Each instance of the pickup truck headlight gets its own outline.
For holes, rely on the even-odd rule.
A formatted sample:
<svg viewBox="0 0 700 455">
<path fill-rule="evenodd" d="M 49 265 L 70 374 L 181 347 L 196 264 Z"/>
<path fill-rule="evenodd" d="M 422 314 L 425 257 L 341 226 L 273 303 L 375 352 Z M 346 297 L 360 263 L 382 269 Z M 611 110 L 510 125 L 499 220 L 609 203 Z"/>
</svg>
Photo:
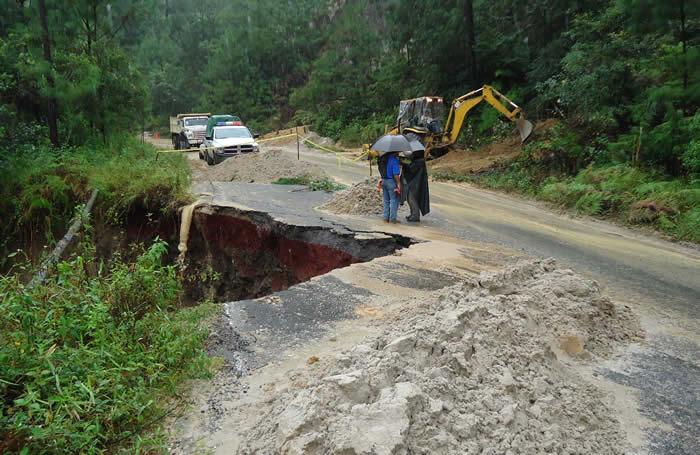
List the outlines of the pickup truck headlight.
<svg viewBox="0 0 700 455">
<path fill-rule="evenodd" d="M 253 152 L 258 152 L 259 150 L 259 145 L 256 143 L 254 143 L 253 146 Z"/>
<path fill-rule="evenodd" d="M 222 147 L 214 147 L 214 152 L 218 153 L 222 153 L 224 152 L 224 148 Z"/>
</svg>

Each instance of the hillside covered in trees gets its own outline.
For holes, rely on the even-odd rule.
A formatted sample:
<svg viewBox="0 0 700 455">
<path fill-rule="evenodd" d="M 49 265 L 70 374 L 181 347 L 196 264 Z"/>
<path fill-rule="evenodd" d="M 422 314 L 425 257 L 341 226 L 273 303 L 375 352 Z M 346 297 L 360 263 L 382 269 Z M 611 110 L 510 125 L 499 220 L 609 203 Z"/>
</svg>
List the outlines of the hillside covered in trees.
<svg viewBox="0 0 700 455">
<path fill-rule="evenodd" d="M 560 124 L 545 141 L 529 145 L 518 164 L 481 182 L 546 197 L 543 186 L 565 180 L 564 196 L 553 201 L 599 215 L 642 201 L 663 199 L 652 219 L 680 215 L 698 206 L 697 176 L 700 166 L 700 3 L 686 0 L 657 1 L 647 0 L 530 1 L 302 0 L 288 3 L 271 0 L 157 0 L 133 1 L 81 0 L 76 2 L 4 0 L 0 29 L 0 129 L 4 146 L 15 151 L 47 144 L 77 146 L 93 141 L 102 143 L 126 131 L 166 128 L 168 115 L 186 111 L 231 112 L 260 132 L 302 123 L 349 146 L 371 141 L 394 121 L 399 100 L 429 94 L 444 96 L 447 100 L 489 83 L 520 103 L 531 120 L 555 118 Z M 478 109 L 469 119 L 460 141 L 469 148 L 494 139 L 511 130 L 493 109 Z M 619 189 L 602 190 L 584 176 L 576 182 L 565 181 L 590 166 L 621 165 L 633 165 L 592 178 L 597 181 L 615 176 L 634 183 L 623 188 L 634 193 L 623 202 L 612 199 Z M 700 228 L 700 211 L 685 221 Z M 658 181 L 671 183 L 638 189 L 640 185 Z"/>
<path fill-rule="evenodd" d="M 175 258 L 177 241 L 163 242 L 159 227 L 177 228 L 180 208 L 193 201 L 191 163 L 179 153 L 158 154 L 153 146 L 137 139 L 144 131 L 165 131 L 169 115 L 194 111 L 237 114 L 257 133 L 303 124 L 349 148 L 373 140 L 395 121 L 399 100 L 426 95 L 442 96 L 448 101 L 489 83 L 518 103 L 533 122 L 547 125 L 522 146 L 516 143 L 512 159 L 475 174 L 430 171 L 434 180 L 465 181 L 526 195 L 583 213 L 656 229 L 675 240 L 700 241 L 700 2 L 696 0 L 75 0 L 0 0 L 0 317 L 0 453 L 160 453 L 168 449 L 158 424 L 178 409 L 176 396 L 187 379 L 210 377 L 218 365 L 206 352 L 207 320 L 218 310 L 209 304 L 186 308 L 181 299 L 183 280 Z M 513 127 L 491 108 L 476 108 L 470 116 L 458 142 L 464 156 L 511 135 Z M 664 273 L 635 276 L 636 291 L 646 292 L 643 282 L 654 281 L 665 298 L 676 282 L 692 301 L 693 258 L 674 266 L 660 257 Z M 28 284 L 39 264 L 75 220 L 85 221 L 82 235 L 50 277 L 36 285 Z M 141 235 L 143 226 L 153 244 L 127 245 L 129 230 Z M 611 261 L 604 270 L 634 272 L 628 263 Z M 82 220 L 82 203 L 95 201 L 92 219 Z M 692 277 L 685 282 L 667 279 L 676 269 Z M 195 279 L 217 281 L 219 273 L 211 269 Z"/>
</svg>

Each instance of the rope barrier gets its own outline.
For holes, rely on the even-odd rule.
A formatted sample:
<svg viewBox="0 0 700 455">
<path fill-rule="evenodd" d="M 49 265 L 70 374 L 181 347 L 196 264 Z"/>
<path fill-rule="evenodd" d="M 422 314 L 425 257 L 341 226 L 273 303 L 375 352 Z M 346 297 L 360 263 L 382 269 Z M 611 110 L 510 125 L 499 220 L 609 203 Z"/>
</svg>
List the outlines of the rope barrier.
<svg viewBox="0 0 700 455">
<path fill-rule="evenodd" d="M 197 148 L 190 148 L 192 149 L 188 149 L 168 150 L 157 150 L 156 153 L 192 153 L 197 152 L 200 150 Z"/>
<path fill-rule="evenodd" d="M 298 135 L 296 133 L 288 134 L 288 135 L 279 136 L 268 138 L 259 139 L 257 142 L 259 143 L 261 142 L 265 142 L 273 140 L 291 137 L 297 136 Z"/>
</svg>

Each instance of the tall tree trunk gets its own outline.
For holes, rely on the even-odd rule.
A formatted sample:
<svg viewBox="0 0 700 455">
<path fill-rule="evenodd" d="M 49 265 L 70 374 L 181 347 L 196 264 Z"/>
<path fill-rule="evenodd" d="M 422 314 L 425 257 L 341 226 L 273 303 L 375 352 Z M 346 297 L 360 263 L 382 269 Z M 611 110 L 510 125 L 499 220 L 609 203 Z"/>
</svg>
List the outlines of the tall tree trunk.
<svg viewBox="0 0 700 455">
<path fill-rule="evenodd" d="M 684 90 L 687 90 L 689 81 L 688 79 L 687 56 L 687 36 L 686 21 L 685 4 L 685 0 L 680 0 L 680 19 L 681 23 L 680 38 L 682 43 L 683 61 L 683 84 Z"/>
<path fill-rule="evenodd" d="M 98 0 L 93 0 L 92 5 L 93 27 L 93 41 L 97 43 L 98 35 L 98 25 L 97 10 L 97 6 Z"/>
<path fill-rule="evenodd" d="M 476 43 L 475 36 L 474 17 L 473 0 L 464 0 L 463 5 L 463 14 L 467 31 L 466 48 L 466 56 L 470 74 L 470 82 L 474 85 L 476 85 L 478 78 L 478 70 L 475 49 Z"/>
<path fill-rule="evenodd" d="M 48 26 L 47 12 L 45 0 L 38 0 L 39 6 L 40 18 L 42 29 L 43 53 L 46 61 L 49 67 L 49 71 L 47 75 L 47 82 L 50 93 L 47 102 L 47 112 L 50 141 L 55 147 L 59 146 L 58 127 L 58 108 L 56 99 L 53 95 L 55 84 L 52 72 L 53 68 L 51 50 L 51 44 Z"/>
</svg>

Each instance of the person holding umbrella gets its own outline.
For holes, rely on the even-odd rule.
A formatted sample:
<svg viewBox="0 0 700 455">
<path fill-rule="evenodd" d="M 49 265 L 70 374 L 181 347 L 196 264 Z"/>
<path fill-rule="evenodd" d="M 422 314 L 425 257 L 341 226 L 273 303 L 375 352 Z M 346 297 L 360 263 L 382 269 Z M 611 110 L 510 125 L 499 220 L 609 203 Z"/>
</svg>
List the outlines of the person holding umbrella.
<svg viewBox="0 0 700 455">
<path fill-rule="evenodd" d="M 401 181 L 402 182 L 401 203 L 407 201 L 410 208 L 410 214 L 405 218 L 410 222 L 419 222 L 421 214 L 425 215 L 430 212 L 428 180 L 427 169 L 424 156 L 425 154 L 425 148 L 417 137 L 412 138 L 410 134 L 406 136 L 410 139 L 412 151 L 408 152 L 403 152 L 400 154 L 402 166 Z"/>
<path fill-rule="evenodd" d="M 398 223 L 397 216 L 398 207 L 401 193 L 401 170 L 398 157 L 398 153 L 412 150 L 411 146 L 407 138 L 402 135 L 383 135 L 369 148 L 379 154 L 378 165 L 381 178 L 377 184 L 377 190 L 383 192 L 383 217 L 385 222 Z"/>
</svg>

